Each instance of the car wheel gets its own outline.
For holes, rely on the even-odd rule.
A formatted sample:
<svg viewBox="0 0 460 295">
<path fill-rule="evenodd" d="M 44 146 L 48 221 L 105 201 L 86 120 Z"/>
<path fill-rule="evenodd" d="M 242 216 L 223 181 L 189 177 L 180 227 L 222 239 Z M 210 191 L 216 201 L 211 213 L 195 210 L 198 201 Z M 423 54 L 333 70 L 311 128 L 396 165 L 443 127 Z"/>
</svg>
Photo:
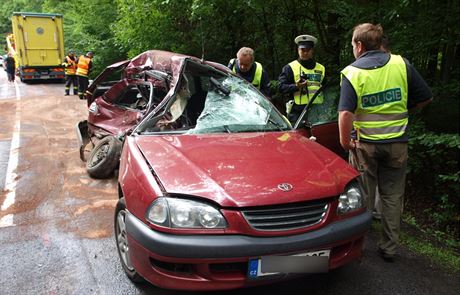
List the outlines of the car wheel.
<svg viewBox="0 0 460 295">
<path fill-rule="evenodd" d="M 117 248 L 118 253 L 122 264 L 123 269 L 130 280 L 136 283 L 141 283 L 145 282 L 145 279 L 137 273 L 131 263 L 130 255 L 125 222 L 126 214 L 126 210 L 125 199 L 121 198 L 118 202 L 116 207 L 114 224 L 115 228 L 115 236 Z"/>
<path fill-rule="evenodd" d="M 97 143 L 92 150 L 88 158 L 86 165 L 87 171 L 91 177 L 101 179 L 107 178 L 111 176 L 118 165 L 121 152 L 122 145 L 121 141 L 113 136 L 106 136 Z"/>
</svg>

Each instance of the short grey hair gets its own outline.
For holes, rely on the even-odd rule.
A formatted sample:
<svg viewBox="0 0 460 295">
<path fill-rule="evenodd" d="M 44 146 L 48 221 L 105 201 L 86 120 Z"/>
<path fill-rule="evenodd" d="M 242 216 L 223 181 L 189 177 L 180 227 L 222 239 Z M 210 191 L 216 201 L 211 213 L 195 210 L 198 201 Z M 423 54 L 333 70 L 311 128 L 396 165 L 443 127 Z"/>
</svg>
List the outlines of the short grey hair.
<svg viewBox="0 0 460 295">
<path fill-rule="evenodd" d="M 237 57 L 238 59 L 242 56 L 248 56 L 248 55 L 252 57 L 252 61 L 254 61 L 254 50 L 252 48 L 246 47 L 241 47 L 237 53 Z"/>
</svg>

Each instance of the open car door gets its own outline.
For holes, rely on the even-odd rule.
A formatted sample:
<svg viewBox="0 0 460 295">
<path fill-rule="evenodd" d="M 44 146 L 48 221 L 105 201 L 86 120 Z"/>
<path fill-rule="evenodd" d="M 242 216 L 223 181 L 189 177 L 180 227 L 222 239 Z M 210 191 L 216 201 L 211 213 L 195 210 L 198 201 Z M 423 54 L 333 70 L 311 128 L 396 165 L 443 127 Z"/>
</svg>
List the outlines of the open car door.
<svg viewBox="0 0 460 295">
<path fill-rule="evenodd" d="M 306 128 L 308 137 L 312 136 L 315 137 L 318 143 L 326 147 L 345 159 L 347 152 L 340 146 L 338 123 L 338 115 L 337 108 L 340 95 L 340 85 L 335 85 L 329 86 L 325 85 L 318 90 L 309 102 L 297 121 L 294 126 L 295 129 L 302 128 Z M 319 95 L 323 95 L 323 103 L 313 103 Z"/>
<path fill-rule="evenodd" d="M 106 91 L 114 84 L 122 79 L 122 72 L 128 64 L 129 64 L 130 60 L 123 60 L 125 61 L 118 62 L 107 67 L 104 71 L 100 73 L 88 87 L 85 94 L 87 101 L 88 106 L 98 97 L 102 95 Z"/>
</svg>

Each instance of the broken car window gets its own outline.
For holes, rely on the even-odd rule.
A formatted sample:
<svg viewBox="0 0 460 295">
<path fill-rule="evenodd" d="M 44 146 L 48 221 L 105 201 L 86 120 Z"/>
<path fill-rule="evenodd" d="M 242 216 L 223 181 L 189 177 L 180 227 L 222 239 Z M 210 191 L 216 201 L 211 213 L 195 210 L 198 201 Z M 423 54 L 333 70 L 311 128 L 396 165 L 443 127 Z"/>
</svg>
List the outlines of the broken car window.
<svg viewBox="0 0 460 295">
<path fill-rule="evenodd" d="M 250 85 L 240 78 L 232 76 L 229 76 L 224 78 L 218 79 L 221 85 L 230 91 L 224 91 L 219 87 L 212 87 L 207 94 L 204 108 L 197 121 L 195 128 L 189 130 L 188 133 L 227 132 L 271 131 L 290 128 L 287 122 L 274 110 L 272 105 L 257 91 Z"/>
<path fill-rule="evenodd" d="M 333 121 L 337 121 L 338 115 L 337 109 L 340 93 L 340 89 L 338 85 L 334 85 L 332 86 L 328 86 L 323 89 L 323 103 L 319 104 L 313 103 L 308 111 L 307 118 L 310 125 L 315 125 L 329 122 Z"/>
<path fill-rule="evenodd" d="M 262 94 L 250 84 L 241 78 L 218 71 L 210 67 L 194 63 L 188 63 L 178 83 L 179 90 L 176 90 L 170 101 L 162 111 L 157 111 L 156 115 L 147 119 L 141 126 L 142 130 L 149 133 L 154 132 L 198 134 L 227 132 L 231 133 L 246 132 L 261 132 L 287 130 L 292 128 L 290 124 Z"/>
</svg>

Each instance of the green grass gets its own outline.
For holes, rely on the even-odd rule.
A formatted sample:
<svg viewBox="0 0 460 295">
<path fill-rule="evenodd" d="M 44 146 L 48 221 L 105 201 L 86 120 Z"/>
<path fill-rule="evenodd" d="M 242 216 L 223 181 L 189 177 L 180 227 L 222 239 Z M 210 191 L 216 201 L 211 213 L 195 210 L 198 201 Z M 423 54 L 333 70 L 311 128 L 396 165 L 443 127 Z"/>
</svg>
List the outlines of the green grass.
<svg viewBox="0 0 460 295">
<path fill-rule="evenodd" d="M 405 232 L 401 232 L 400 239 L 401 244 L 405 246 L 414 252 L 427 257 L 438 264 L 456 272 L 460 272 L 460 256 L 451 250 L 437 247 L 426 241 L 422 241 L 415 237 L 411 236 Z"/>
<path fill-rule="evenodd" d="M 400 244 L 406 247 L 413 252 L 426 257 L 435 263 L 451 271 L 460 272 L 460 255 L 456 254 L 453 249 L 445 248 L 441 248 L 430 243 L 428 239 L 422 240 L 422 238 L 416 237 L 402 230 L 400 236 Z M 380 233 L 382 229 L 380 221 L 374 221 L 372 224 L 372 231 Z"/>
</svg>

